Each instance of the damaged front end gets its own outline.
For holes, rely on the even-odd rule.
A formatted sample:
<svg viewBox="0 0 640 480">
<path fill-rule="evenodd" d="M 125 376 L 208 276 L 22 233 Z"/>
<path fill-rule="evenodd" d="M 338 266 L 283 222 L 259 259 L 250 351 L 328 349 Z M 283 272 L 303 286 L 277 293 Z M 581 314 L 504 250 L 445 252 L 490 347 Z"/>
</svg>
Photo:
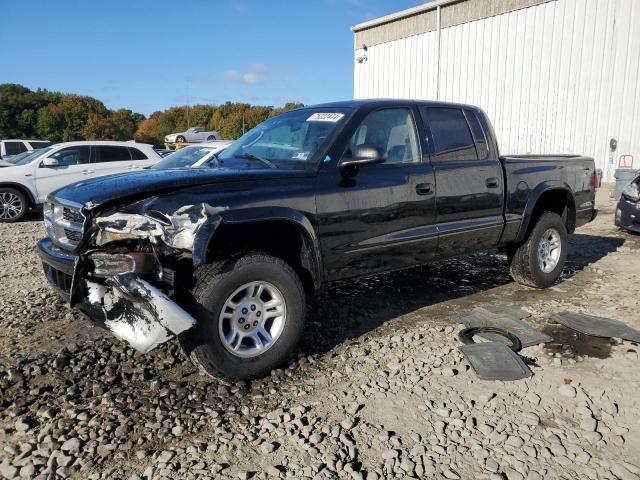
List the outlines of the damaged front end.
<svg viewBox="0 0 640 480">
<path fill-rule="evenodd" d="M 194 326 L 196 320 L 173 300 L 178 285 L 188 287 L 194 268 L 194 253 L 201 256 L 199 242 L 207 242 L 221 220 L 219 214 L 222 210 L 205 204 L 179 208 L 172 214 L 144 210 L 139 204 L 135 210 L 105 212 L 90 219 L 90 227 L 80 247 L 74 270 L 69 301 L 99 324 L 140 352 L 145 353 Z"/>
</svg>

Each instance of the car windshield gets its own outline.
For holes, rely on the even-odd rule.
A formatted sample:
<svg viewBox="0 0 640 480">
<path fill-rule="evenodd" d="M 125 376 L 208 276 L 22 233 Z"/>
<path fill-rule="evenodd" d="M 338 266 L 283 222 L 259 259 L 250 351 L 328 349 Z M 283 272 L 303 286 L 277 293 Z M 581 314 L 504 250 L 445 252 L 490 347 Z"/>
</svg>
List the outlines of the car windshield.
<svg viewBox="0 0 640 480">
<path fill-rule="evenodd" d="M 169 155 L 150 168 L 157 169 L 173 169 L 190 167 L 203 158 L 216 150 L 215 148 L 202 146 L 188 146 L 190 147 L 185 147 Z"/>
<path fill-rule="evenodd" d="M 13 161 L 14 159 L 9 160 L 16 165 L 25 165 L 30 163 L 37 158 L 45 154 L 53 149 L 53 147 L 47 147 L 45 148 L 39 149 L 24 153 L 29 153 L 25 156 L 24 156 L 17 161 Z"/>
<path fill-rule="evenodd" d="M 317 155 L 334 131 L 344 120 L 347 110 L 331 108 L 313 108 L 290 111 L 269 119 L 249 131 L 217 156 L 218 164 L 223 167 L 235 165 L 240 161 L 248 168 L 253 168 L 257 165 L 268 168 L 308 168 L 317 164 Z"/>
</svg>

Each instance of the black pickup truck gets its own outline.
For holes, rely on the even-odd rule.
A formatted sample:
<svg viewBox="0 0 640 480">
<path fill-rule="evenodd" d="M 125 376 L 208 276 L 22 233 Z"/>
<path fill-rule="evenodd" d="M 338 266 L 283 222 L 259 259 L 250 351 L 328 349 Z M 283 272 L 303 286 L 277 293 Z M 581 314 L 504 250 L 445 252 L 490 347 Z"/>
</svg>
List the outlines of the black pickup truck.
<svg viewBox="0 0 640 480">
<path fill-rule="evenodd" d="M 304 325 L 306 297 L 330 283 L 413 266 L 488 248 L 505 247 L 514 280 L 538 289 L 552 285 L 562 272 L 568 248 L 567 234 L 593 219 L 596 184 L 594 159 L 578 156 L 500 156 L 492 126 L 482 110 L 469 105 L 401 100 L 369 100 L 341 102 L 302 108 L 276 116 L 255 127 L 203 167 L 170 170 L 154 169 L 80 182 L 53 193 L 43 209 L 47 236 L 37 243 L 47 279 L 70 303 L 142 353 L 177 336 L 188 356 L 207 374 L 246 379 L 260 376 L 287 361 Z"/>
</svg>

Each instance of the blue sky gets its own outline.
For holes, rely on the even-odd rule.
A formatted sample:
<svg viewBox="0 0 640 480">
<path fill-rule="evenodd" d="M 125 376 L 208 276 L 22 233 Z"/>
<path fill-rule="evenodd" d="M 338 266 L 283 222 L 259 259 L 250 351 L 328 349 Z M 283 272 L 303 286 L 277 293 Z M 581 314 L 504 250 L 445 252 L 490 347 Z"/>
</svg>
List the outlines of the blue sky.
<svg viewBox="0 0 640 480">
<path fill-rule="evenodd" d="M 95 96 L 111 108 L 125 107 L 146 114 L 175 105 L 202 103 L 221 103 L 228 100 L 267 105 L 281 105 L 288 101 L 300 101 L 307 104 L 353 98 L 353 35 L 349 28 L 355 24 L 419 4 L 420 0 L 190 0 L 179 1 L 151 0 L 54 0 L 0 0 L 0 60 L 0 83 L 19 83 L 33 89 L 38 88 Z"/>
</svg>

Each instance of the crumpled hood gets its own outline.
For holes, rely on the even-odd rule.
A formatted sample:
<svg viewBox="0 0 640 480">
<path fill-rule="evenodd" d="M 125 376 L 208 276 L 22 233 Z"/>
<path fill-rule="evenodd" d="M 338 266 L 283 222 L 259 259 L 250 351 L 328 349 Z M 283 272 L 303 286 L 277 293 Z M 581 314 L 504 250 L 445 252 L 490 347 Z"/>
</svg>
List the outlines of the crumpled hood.
<svg viewBox="0 0 640 480">
<path fill-rule="evenodd" d="M 210 169 L 146 170 L 135 172 L 130 172 L 102 177 L 79 182 L 67 186 L 52 193 L 49 198 L 54 200 L 61 199 L 83 205 L 90 210 L 110 202 L 130 197 L 142 198 L 156 194 L 166 193 L 186 188 L 228 182 L 271 180 L 282 178 L 299 178 L 315 176 L 315 172 L 300 170 L 270 169 L 245 169 L 214 168 Z"/>
</svg>

